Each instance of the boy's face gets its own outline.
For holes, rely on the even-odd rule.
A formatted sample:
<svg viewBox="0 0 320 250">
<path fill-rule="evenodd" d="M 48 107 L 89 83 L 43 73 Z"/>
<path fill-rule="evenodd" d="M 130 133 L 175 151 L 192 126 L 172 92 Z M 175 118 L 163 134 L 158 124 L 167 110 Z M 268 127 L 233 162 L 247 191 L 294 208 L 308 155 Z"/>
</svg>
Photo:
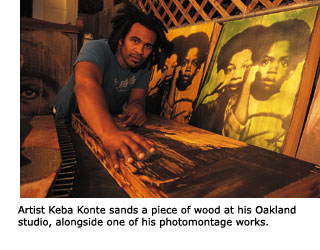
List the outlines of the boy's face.
<svg viewBox="0 0 320 250">
<path fill-rule="evenodd" d="M 177 66 L 177 54 L 172 54 L 171 56 L 166 59 L 164 66 L 161 70 L 164 75 L 165 73 L 165 80 L 167 80 L 167 81 L 173 78 L 174 71 Z"/>
<path fill-rule="evenodd" d="M 145 62 L 152 52 L 156 39 L 156 34 L 139 23 L 136 23 L 132 25 L 130 30 L 124 40 L 119 40 L 118 48 L 116 55 L 118 60 L 120 64 L 123 68 L 135 68 L 141 66 Z"/>
<path fill-rule="evenodd" d="M 267 91 L 272 90 L 280 89 L 284 81 L 290 77 L 290 72 L 292 71 L 289 66 L 290 60 L 289 45 L 290 45 L 288 41 L 279 41 L 274 43 L 268 52 L 263 58 L 261 63 L 259 71 L 261 75 L 261 81 L 260 83 L 262 88 Z"/>
<path fill-rule="evenodd" d="M 229 84 L 227 85 L 233 90 L 235 90 L 239 88 L 240 84 L 242 84 L 244 79 L 244 76 L 246 72 L 252 65 L 253 64 L 252 59 L 252 54 L 251 50 L 247 49 L 238 52 L 233 55 L 226 69 L 225 70 L 224 69 L 226 78 L 225 79 L 225 84 Z"/>
<path fill-rule="evenodd" d="M 187 82 L 188 81 L 192 81 L 192 80 L 200 66 L 199 57 L 199 49 L 196 47 L 192 47 L 188 52 L 182 63 L 181 67 L 183 79 L 183 81 Z"/>
</svg>

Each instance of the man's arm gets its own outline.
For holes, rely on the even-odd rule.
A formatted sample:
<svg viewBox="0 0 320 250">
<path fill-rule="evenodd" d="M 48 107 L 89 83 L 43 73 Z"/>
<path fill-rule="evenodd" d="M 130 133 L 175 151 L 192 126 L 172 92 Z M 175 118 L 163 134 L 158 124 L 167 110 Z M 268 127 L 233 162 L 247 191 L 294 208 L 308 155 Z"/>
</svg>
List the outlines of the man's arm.
<svg viewBox="0 0 320 250">
<path fill-rule="evenodd" d="M 145 156 L 140 147 L 140 145 L 150 152 L 154 152 L 153 143 L 142 137 L 130 131 L 120 131 L 113 121 L 112 117 L 109 111 L 105 96 L 102 87 L 102 73 L 98 67 L 94 64 L 89 62 L 78 62 L 75 67 L 75 84 L 74 91 L 77 98 L 79 109 L 82 116 L 97 135 L 103 143 L 104 147 L 110 154 L 111 160 L 115 167 L 119 167 L 119 163 L 117 157 L 117 151 L 120 151 L 128 163 L 132 163 L 133 159 L 130 153 L 129 148 L 136 155 L 138 159 L 143 159 Z"/>
<path fill-rule="evenodd" d="M 124 109 L 122 114 L 118 115 L 119 118 L 127 118 L 125 122 L 124 123 L 125 126 L 130 126 L 134 125 L 138 126 L 142 126 L 147 120 L 145 112 L 146 106 L 146 98 L 147 90 L 138 88 L 133 88 L 131 91 L 128 102 L 127 107 Z"/>
</svg>

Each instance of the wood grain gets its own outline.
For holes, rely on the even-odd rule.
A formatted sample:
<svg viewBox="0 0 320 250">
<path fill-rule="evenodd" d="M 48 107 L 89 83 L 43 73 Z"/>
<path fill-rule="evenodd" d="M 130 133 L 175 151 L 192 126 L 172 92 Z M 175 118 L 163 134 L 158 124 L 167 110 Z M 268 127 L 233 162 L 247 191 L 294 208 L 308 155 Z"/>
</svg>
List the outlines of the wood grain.
<svg viewBox="0 0 320 250">
<path fill-rule="evenodd" d="M 158 152 L 145 161 L 137 161 L 127 165 L 121 158 L 119 171 L 113 168 L 108 153 L 105 152 L 99 139 L 79 115 L 73 115 L 72 124 L 75 130 L 85 142 L 103 165 L 123 189 L 132 197 L 262 197 L 281 189 L 306 177 L 317 175 L 320 171 L 312 164 L 256 147 L 194 127 L 161 118 L 150 114 L 148 122 L 143 128 L 129 128 L 134 132 L 139 134 L 154 142 Z M 292 189 L 288 188 L 287 193 L 294 197 L 299 186 Z M 114 119 L 121 129 L 128 129 L 121 126 L 121 120 Z M 317 194 L 317 192 L 308 193 L 304 192 L 307 197 Z"/>
</svg>

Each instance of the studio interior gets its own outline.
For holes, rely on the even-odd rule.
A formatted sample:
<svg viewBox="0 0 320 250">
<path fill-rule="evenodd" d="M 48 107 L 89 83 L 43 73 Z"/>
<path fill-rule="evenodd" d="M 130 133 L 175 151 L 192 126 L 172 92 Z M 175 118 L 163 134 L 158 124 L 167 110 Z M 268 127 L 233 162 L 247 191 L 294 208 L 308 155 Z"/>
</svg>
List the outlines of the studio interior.
<svg viewBox="0 0 320 250">
<path fill-rule="evenodd" d="M 287 198 L 320 197 L 320 0 L 58 0 L 20 0 L 20 198 L 27 198 L 268 198 Z M 70 100 L 74 102 L 68 106 L 69 119 L 60 119 L 59 115 Z M 106 92 L 104 84 L 112 84 L 114 89 Z M 58 95 L 70 95 L 58 103 Z M 120 25 L 132 22 L 127 30 Z M 121 72 L 123 78 L 111 78 Z M 93 92 L 102 94 L 93 98 Z M 142 16 L 151 21 L 144 22 Z M 103 125 L 108 119 L 108 127 Z"/>
</svg>

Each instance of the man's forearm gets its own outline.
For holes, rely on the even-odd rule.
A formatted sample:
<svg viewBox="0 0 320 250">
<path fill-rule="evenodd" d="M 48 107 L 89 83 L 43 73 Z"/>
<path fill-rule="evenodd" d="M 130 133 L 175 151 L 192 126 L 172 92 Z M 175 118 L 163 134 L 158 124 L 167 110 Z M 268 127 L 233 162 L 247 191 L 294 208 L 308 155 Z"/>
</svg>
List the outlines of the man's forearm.
<svg viewBox="0 0 320 250">
<path fill-rule="evenodd" d="M 137 99 L 133 99 L 129 100 L 127 106 L 131 106 L 132 104 L 132 106 L 136 105 L 140 105 L 145 111 L 146 105 L 146 99 L 144 98 L 135 98 Z"/>
<path fill-rule="evenodd" d="M 94 85 L 89 88 L 83 84 L 77 84 L 75 88 L 75 92 L 78 102 L 79 109 L 81 114 L 86 121 L 93 130 L 98 136 L 102 141 L 107 134 L 108 134 L 119 129 L 117 127 L 114 123 L 111 115 L 108 109 L 108 106 L 103 92 L 100 86 Z"/>
</svg>

